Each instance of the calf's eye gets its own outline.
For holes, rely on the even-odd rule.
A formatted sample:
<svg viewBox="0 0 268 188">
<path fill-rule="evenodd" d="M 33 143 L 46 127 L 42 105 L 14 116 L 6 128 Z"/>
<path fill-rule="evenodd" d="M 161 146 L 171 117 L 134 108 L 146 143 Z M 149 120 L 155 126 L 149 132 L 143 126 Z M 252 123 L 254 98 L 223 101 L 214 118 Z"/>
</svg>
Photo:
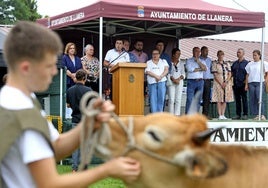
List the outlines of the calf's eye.
<svg viewBox="0 0 268 188">
<path fill-rule="evenodd" d="M 161 142 L 161 139 L 154 133 L 156 132 L 151 131 L 146 132 L 150 135 L 151 135 L 151 136 L 155 141 L 160 142 Z"/>
</svg>

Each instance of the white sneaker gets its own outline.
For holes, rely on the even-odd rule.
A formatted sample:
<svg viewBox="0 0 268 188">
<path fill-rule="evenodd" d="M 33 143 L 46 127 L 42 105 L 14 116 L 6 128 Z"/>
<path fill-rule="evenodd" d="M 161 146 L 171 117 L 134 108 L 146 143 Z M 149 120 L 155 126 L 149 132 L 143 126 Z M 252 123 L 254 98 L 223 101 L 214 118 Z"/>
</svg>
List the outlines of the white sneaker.
<svg viewBox="0 0 268 188">
<path fill-rule="evenodd" d="M 229 119 L 224 116 L 224 115 L 221 117 L 225 120 Z"/>
<path fill-rule="evenodd" d="M 218 118 L 218 120 L 225 120 L 222 118 L 224 117 L 220 115 Z"/>
</svg>

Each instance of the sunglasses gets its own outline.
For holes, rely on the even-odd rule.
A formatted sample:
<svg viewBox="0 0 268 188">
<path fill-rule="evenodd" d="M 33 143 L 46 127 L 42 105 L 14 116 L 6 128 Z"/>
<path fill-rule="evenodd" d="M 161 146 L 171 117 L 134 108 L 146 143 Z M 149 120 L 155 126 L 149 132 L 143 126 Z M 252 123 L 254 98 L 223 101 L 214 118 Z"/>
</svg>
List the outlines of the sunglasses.
<svg viewBox="0 0 268 188">
<path fill-rule="evenodd" d="M 178 73 L 178 67 L 175 65 L 174 65 L 176 73 L 177 71 Z"/>
</svg>

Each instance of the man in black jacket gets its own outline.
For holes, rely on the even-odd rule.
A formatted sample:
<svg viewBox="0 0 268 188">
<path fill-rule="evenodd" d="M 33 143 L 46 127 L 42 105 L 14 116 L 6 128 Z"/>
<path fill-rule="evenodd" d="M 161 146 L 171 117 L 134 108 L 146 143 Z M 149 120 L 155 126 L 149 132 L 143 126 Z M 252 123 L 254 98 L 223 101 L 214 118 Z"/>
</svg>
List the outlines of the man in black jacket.
<svg viewBox="0 0 268 188">
<path fill-rule="evenodd" d="M 80 101 L 83 95 L 87 92 L 91 91 L 93 90 L 89 87 L 85 86 L 87 75 L 86 71 L 82 69 L 79 69 L 76 73 L 76 80 L 77 80 L 76 84 L 68 89 L 67 92 L 66 98 L 67 106 L 68 107 L 72 109 L 72 115 L 71 113 L 72 119 L 72 128 L 73 128 L 80 122 L 81 118 L 81 114 L 79 106 L 80 105 Z M 73 172 L 76 172 L 78 169 L 80 158 L 80 153 L 79 149 L 72 153 L 72 159 L 73 163 L 72 164 L 72 168 Z"/>
</svg>

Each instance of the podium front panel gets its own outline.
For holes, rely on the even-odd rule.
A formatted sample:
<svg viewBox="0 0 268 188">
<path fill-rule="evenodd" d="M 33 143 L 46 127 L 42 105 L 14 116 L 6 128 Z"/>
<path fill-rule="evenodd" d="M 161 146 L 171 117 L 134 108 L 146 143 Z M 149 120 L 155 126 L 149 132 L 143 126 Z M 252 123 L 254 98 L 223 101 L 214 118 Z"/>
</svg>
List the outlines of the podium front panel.
<svg viewBox="0 0 268 188">
<path fill-rule="evenodd" d="M 116 108 L 115 113 L 116 113 L 120 116 L 126 116 L 130 115 L 135 116 L 139 116 L 144 115 L 144 64 L 143 67 L 137 66 L 136 68 L 134 62 L 132 67 L 128 66 L 119 66 L 113 73 L 113 86 L 112 90 L 113 102 L 116 106 Z"/>
</svg>

